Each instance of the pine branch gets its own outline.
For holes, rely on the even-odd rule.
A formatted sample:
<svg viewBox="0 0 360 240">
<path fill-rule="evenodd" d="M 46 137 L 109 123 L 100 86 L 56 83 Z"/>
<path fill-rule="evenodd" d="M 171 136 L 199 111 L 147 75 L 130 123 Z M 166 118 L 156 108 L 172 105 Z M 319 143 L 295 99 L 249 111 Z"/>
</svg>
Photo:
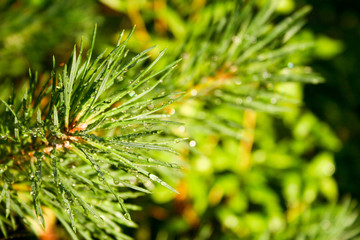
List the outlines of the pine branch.
<svg viewBox="0 0 360 240">
<path fill-rule="evenodd" d="M 150 48 L 131 58 L 125 46 L 134 32 L 134 28 L 123 42 L 123 31 L 116 46 L 109 54 L 105 52 L 92 62 L 96 31 L 95 27 L 91 46 L 86 54 L 87 58 L 82 62 L 83 45 L 82 41 L 79 53 L 75 44 L 69 65 L 65 65 L 61 73 L 57 73 L 55 58 L 53 62 L 53 71 L 43 85 L 39 85 L 38 74 L 30 72 L 30 86 L 19 104 L 14 104 L 13 98 L 7 101 L 0 99 L 3 106 L 0 121 L 1 145 L 0 149 L 1 159 L 1 184 L 3 188 L 0 197 L 1 212 L 6 211 L 0 217 L 0 228 L 6 237 L 8 227 L 15 228 L 9 219 L 15 216 L 22 216 L 24 224 L 28 223 L 27 219 L 35 218 L 43 228 L 45 224 L 43 206 L 51 209 L 74 240 L 80 235 L 87 239 L 91 236 L 98 236 L 102 239 L 110 235 L 118 239 L 127 239 L 126 235 L 122 234 L 118 224 L 133 227 L 137 225 L 131 221 L 129 210 L 138 208 L 126 203 L 126 199 L 135 196 L 135 191 L 140 194 L 151 192 L 146 188 L 148 182 L 156 182 L 176 193 L 175 189 L 144 167 L 162 166 L 177 169 L 177 165 L 153 159 L 148 151 L 165 151 L 177 153 L 166 144 L 153 142 L 154 136 L 159 135 L 167 124 L 180 124 L 164 120 L 167 115 L 155 113 L 182 97 L 183 93 L 178 93 L 159 96 L 153 93 L 157 86 L 162 83 L 179 61 L 172 63 L 160 70 L 153 72 L 153 67 L 166 51 L 162 51 L 154 61 L 148 63 L 147 54 Z M 149 131 L 146 125 L 156 125 L 156 129 Z M 93 227 L 94 219 L 102 226 Z M 146 65 L 142 70 L 138 66 L 140 62 Z M 31 204 L 36 213 L 32 215 Z"/>
<path fill-rule="evenodd" d="M 308 41 L 291 41 L 304 24 L 304 18 L 312 8 L 306 6 L 274 24 L 276 17 L 275 10 L 279 1 L 275 0 L 268 0 L 266 5 L 258 10 L 253 1 L 236 1 L 227 5 L 216 1 L 208 4 L 189 25 L 186 39 L 181 48 L 172 49 L 171 54 L 166 57 L 170 59 L 184 58 L 177 69 L 171 75 L 176 84 L 163 86 L 168 90 L 179 89 L 187 92 L 186 98 L 174 106 L 195 109 L 194 112 L 202 110 L 204 117 L 193 116 L 185 114 L 179 109 L 181 120 L 198 129 L 201 128 L 218 135 L 241 139 L 242 135 L 239 129 L 241 122 L 224 116 L 218 113 L 230 109 L 241 115 L 244 109 L 267 112 L 271 114 L 280 114 L 300 105 L 302 101 L 282 90 L 283 83 L 308 83 L 315 84 L 323 82 L 323 78 L 302 62 L 297 62 L 297 55 L 301 51 L 308 51 L 313 48 L 314 44 Z"/>
</svg>

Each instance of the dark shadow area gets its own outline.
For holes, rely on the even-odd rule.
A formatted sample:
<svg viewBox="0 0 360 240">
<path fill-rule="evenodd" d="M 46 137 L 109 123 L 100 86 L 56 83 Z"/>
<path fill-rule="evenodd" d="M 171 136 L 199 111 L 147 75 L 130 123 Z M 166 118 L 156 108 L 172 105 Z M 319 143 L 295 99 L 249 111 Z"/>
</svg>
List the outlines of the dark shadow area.
<svg viewBox="0 0 360 240">
<path fill-rule="evenodd" d="M 360 11 L 360 2 L 349 0 L 344 1 L 334 0 L 325 1 L 307 0 L 306 2 L 314 7 L 309 19 L 307 27 L 318 34 L 323 34 L 335 39 L 343 41 L 344 47 L 343 52 L 334 58 L 329 60 L 325 60 L 318 59 L 312 62 L 312 66 L 325 77 L 327 83 L 318 85 L 306 85 L 305 90 L 305 100 L 307 107 L 311 109 L 320 119 L 326 122 L 333 128 L 343 144 L 343 148 L 336 154 L 336 176 L 341 194 L 348 193 L 360 200 L 360 191 L 358 187 L 360 180 L 360 100 L 359 96 L 360 90 L 360 69 L 359 65 L 360 59 L 360 19 L 359 15 Z"/>
</svg>

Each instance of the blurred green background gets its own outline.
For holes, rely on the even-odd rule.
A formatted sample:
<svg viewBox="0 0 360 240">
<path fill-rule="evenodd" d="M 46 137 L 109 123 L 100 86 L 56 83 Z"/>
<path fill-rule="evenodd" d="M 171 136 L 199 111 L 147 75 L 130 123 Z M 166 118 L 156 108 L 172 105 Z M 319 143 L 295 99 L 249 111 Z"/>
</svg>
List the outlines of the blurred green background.
<svg viewBox="0 0 360 240">
<path fill-rule="evenodd" d="M 153 195 L 133 200 L 144 209 L 134 214 L 134 219 L 140 224 L 138 229 L 127 229 L 127 233 L 137 239 L 322 239 L 333 239 L 337 235 L 349 240 L 356 222 L 358 209 L 354 210 L 354 202 L 360 199 L 359 185 L 360 181 L 360 99 L 360 69 L 357 65 L 360 61 L 360 4 L 354 1 L 281 0 L 276 12 L 280 18 L 307 4 L 314 8 L 307 18 L 305 29 L 295 37 L 295 41 L 303 39 L 314 41 L 315 46 L 312 50 L 291 55 L 291 64 L 304 63 L 311 66 L 326 79 L 325 83 L 317 85 L 286 84 L 278 86 L 295 100 L 306 103 L 286 113 L 273 115 L 262 112 L 245 111 L 236 117 L 229 108 L 218 109 L 219 114 L 240 119 L 238 123 L 246 127 L 244 134 L 250 140 L 246 141 L 202 131 L 197 124 L 189 124 L 174 131 L 180 136 L 191 138 L 190 147 L 179 148 L 182 159 L 189 164 L 182 173 L 177 172 L 173 178 L 165 174 L 181 194 L 176 197 L 160 186 L 156 188 Z M 51 71 L 52 55 L 61 63 L 70 56 L 73 44 L 78 43 L 83 35 L 87 46 L 94 25 L 98 23 L 97 53 L 112 45 L 122 29 L 130 30 L 136 23 L 136 32 L 130 43 L 131 50 L 137 52 L 154 45 L 159 45 L 152 53 L 153 57 L 163 48 L 168 47 L 169 59 L 179 57 L 184 49 L 179 47 L 188 37 L 186 30 L 191 28 L 192 21 L 209 5 L 218 1 L 194 0 L 134 0 L 130 1 L 104 0 L 55 1 L 35 0 L 25 1 L 14 0 L 0 2 L 0 97 L 7 96 L 13 85 L 15 90 L 21 87 L 30 67 L 42 73 Z M 183 77 L 183 82 L 174 83 L 169 89 L 191 89 L 197 76 L 194 72 Z M 178 112 L 199 114 L 201 107 L 190 101 L 174 108 Z M 225 1 L 215 6 L 231 7 L 232 1 Z M 264 6 L 264 1 L 257 1 L 258 7 Z"/>
</svg>

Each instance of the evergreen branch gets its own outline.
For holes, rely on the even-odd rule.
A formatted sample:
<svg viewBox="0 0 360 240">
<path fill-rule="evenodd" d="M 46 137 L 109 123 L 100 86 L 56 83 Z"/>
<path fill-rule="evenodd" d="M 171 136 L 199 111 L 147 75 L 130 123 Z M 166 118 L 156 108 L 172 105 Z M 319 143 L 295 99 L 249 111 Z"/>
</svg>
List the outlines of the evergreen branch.
<svg viewBox="0 0 360 240">
<path fill-rule="evenodd" d="M 103 53 L 91 64 L 91 59 L 95 41 L 96 29 L 95 25 L 91 46 L 87 53 L 87 59 L 82 61 L 83 44 L 81 41 L 79 54 L 75 45 L 69 63 L 65 65 L 61 74 L 57 74 L 55 62 L 53 57 L 53 70 L 43 85 L 39 87 L 37 74 L 30 73 L 30 88 L 25 93 L 18 107 L 14 107 L 13 98 L 7 102 L 0 99 L 5 106 L 5 114 L 0 115 L 0 130 L 1 138 L 10 140 L 0 146 L 1 161 L 0 182 L 3 186 L 0 196 L 0 205 L 3 201 L 5 207 L 4 216 L 0 215 L 0 230 L 7 236 L 6 226 L 11 224 L 10 218 L 17 215 L 33 219 L 45 228 L 43 205 L 51 209 L 73 239 L 78 239 L 79 235 L 85 238 L 106 232 L 124 240 L 127 236 L 116 230 L 120 224 L 132 227 L 137 226 L 131 220 L 129 211 L 139 209 L 135 206 L 127 204 L 125 199 L 137 196 L 128 190 L 140 193 L 151 193 L 148 189 L 128 180 L 132 175 L 142 180 L 156 182 L 176 193 L 177 191 L 158 177 L 144 168 L 145 166 L 179 168 L 176 164 L 165 163 L 151 158 L 150 153 L 141 150 L 176 152 L 166 144 L 148 142 L 145 138 L 163 133 L 159 130 L 144 130 L 144 126 L 155 124 L 160 125 L 180 123 L 156 119 L 166 117 L 161 110 L 178 99 L 172 94 L 156 96 L 153 92 L 165 79 L 178 62 L 178 60 L 157 71 L 152 70 L 165 51 L 161 52 L 157 58 L 146 66 L 139 66 L 149 60 L 146 55 L 152 48 L 146 50 L 132 58 L 127 56 L 126 45 L 134 29 L 122 43 L 123 31 L 116 46 L 109 54 Z M 106 224 L 96 228 L 81 224 L 87 221 L 86 213 Z M 15 203 L 19 192 L 25 196 L 22 202 Z M 105 137 L 106 129 L 113 128 L 113 135 Z M 103 201 L 103 206 L 93 207 L 95 201 Z M 135 78 L 131 78 L 135 72 L 140 72 Z M 131 142 L 140 138 L 142 142 Z M 95 193 L 91 197 L 86 191 Z M 31 213 L 31 206 L 35 211 L 35 215 Z M 108 178 L 113 179 L 114 184 L 109 182 Z M 14 180 L 19 187 L 14 188 Z M 128 192 L 122 194 L 122 189 Z M 27 176 L 22 178 L 17 175 Z"/>
</svg>

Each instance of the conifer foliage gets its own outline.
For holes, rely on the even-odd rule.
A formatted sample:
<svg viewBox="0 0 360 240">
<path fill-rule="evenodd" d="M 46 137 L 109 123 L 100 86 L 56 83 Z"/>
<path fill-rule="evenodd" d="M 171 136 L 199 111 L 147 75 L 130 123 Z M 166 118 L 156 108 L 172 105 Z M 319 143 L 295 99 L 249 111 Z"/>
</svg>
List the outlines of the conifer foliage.
<svg viewBox="0 0 360 240">
<path fill-rule="evenodd" d="M 170 51 L 161 50 L 156 57 L 154 47 L 139 52 L 147 43 L 136 49 L 132 36 L 137 42 L 135 27 L 127 34 L 123 31 L 113 49 L 94 56 L 97 27 L 94 28 L 91 44 L 86 51 L 82 41 L 73 51 L 67 64 L 59 63 L 53 58 L 51 74 L 29 71 L 29 86 L 24 93 L 17 91 L 7 98 L 0 99 L 0 230 L 5 237 L 16 237 L 16 229 L 24 225 L 38 235 L 37 225 L 45 229 L 47 215 L 53 215 L 73 239 L 132 239 L 124 233 L 124 228 L 138 226 L 131 218 L 131 212 L 142 208 L 131 203 L 133 199 L 151 192 L 155 183 L 177 194 L 177 188 L 164 181 L 159 168 L 182 169 L 173 159 L 162 157 L 178 153 L 173 144 L 190 137 L 190 147 L 183 143 L 180 153 L 191 164 L 198 159 L 205 159 L 205 163 L 223 161 L 213 173 L 214 177 L 229 176 L 229 182 L 239 185 L 234 192 L 225 184 L 220 184 L 220 194 L 215 194 L 215 181 L 196 176 L 192 188 L 204 188 L 183 204 L 193 201 L 204 224 L 218 224 L 211 214 L 214 209 L 220 220 L 228 215 L 235 219 L 254 210 L 255 215 L 263 224 L 252 232 L 246 221 L 235 225 L 224 219 L 218 228 L 231 230 L 229 236 L 259 236 L 263 239 L 284 239 L 331 234 L 321 230 L 314 232 L 320 218 L 330 224 L 330 228 L 338 224 L 335 218 L 348 223 L 337 228 L 333 236 L 357 236 L 359 232 L 352 229 L 358 214 L 350 214 L 354 208 L 350 201 L 343 206 L 333 208 L 329 215 L 324 216 L 325 208 L 292 222 L 287 219 L 292 206 L 285 191 L 280 184 L 271 185 L 265 178 L 280 178 L 286 173 L 299 172 L 299 186 L 307 176 L 297 163 L 281 170 L 265 165 L 253 163 L 251 157 L 257 111 L 280 115 L 298 105 L 302 98 L 286 91 L 286 83 L 293 82 L 297 87 L 303 83 L 318 83 L 324 80 L 303 62 L 301 53 L 313 48 L 313 43 L 305 39 L 294 39 L 305 23 L 304 18 L 311 8 L 306 6 L 285 17 L 276 15 L 277 0 L 268 0 L 263 6 L 256 0 L 220 1 L 199 3 L 201 11 L 195 13 L 188 9 L 182 10 L 183 23 L 177 18 L 169 24 L 173 31 L 170 38 L 156 39 L 167 44 Z M 316 193 L 310 203 L 295 198 L 296 214 L 311 212 Z M 121 12 L 134 2 L 126 1 L 118 6 L 112 1 L 99 1 L 108 7 Z M 227 205 L 231 205 L 229 199 L 234 198 L 234 215 L 219 203 L 229 190 Z M 172 7 L 187 5 L 189 1 L 170 1 Z M 236 143 L 235 151 L 224 148 L 229 140 Z M 139 20 L 134 7 L 130 17 Z M 276 220 L 273 229 L 269 228 L 272 218 Z M 241 148 L 246 149 L 237 157 L 237 151 Z M 242 200 L 244 209 L 238 209 L 238 205 Z M 178 121 L 169 118 L 173 113 Z M 320 179 L 316 172 L 314 179 Z M 259 208 L 249 209 L 253 205 Z"/>
<path fill-rule="evenodd" d="M 124 237 L 118 225 L 135 226 L 130 217 L 129 211 L 138 207 L 126 204 L 126 199 L 150 192 L 147 188 L 136 184 L 137 178 L 145 184 L 149 181 L 156 182 L 176 193 L 177 191 L 157 176 L 150 172 L 142 166 L 155 166 L 178 167 L 174 164 L 161 162 L 152 158 L 146 150 L 174 152 L 172 148 L 145 139 L 161 132 L 160 128 L 149 129 L 148 125 L 180 124 L 175 122 L 163 121 L 164 115 L 154 113 L 175 101 L 182 94 L 174 94 L 155 96 L 151 94 L 178 62 L 172 63 L 159 71 L 152 71 L 152 68 L 164 53 L 164 51 L 153 61 L 148 64 L 140 71 L 132 71 L 131 75 L 127 72 L 138 64 L 147 60 L 148 49 L 129 59 L 126 45 L 133 31 L 125 39 L 122 33 L 114 50 L 109 53 L 105 52 L 92 61 L 92 55 L 96 32 L 95 28 L 91 47 L 86 54 L 86 60 L 82 61 L 83 45 L 81 44 L 79 53 L 75 45 L 69 64 L 64 65 L 61 73 L 57 72 L 55 58 L 53 62 L 53 71 L 44 83 L 40 83 L 37 73 L 30 72 L 30 87 L 25 93 L 20 102 L 16 104 L 16 95 L 7 100 L 0 100 L 3 106 L 1 114 L 1 181 L 2 187 L 0 224 L 2 232 L 6 237 L 8 225 L 15 230 L 17 217 L 30 226 L 31 218 L 37 219 L 45 227 L 43 208 L 50 208 L 74 239 L 78 239 L 75 231 L 89 240 L 93 236 L 102 236 L 111 235 L 119 239 Z M 109 133 L 116 127 L 121 134 Z"/>
</svg>

